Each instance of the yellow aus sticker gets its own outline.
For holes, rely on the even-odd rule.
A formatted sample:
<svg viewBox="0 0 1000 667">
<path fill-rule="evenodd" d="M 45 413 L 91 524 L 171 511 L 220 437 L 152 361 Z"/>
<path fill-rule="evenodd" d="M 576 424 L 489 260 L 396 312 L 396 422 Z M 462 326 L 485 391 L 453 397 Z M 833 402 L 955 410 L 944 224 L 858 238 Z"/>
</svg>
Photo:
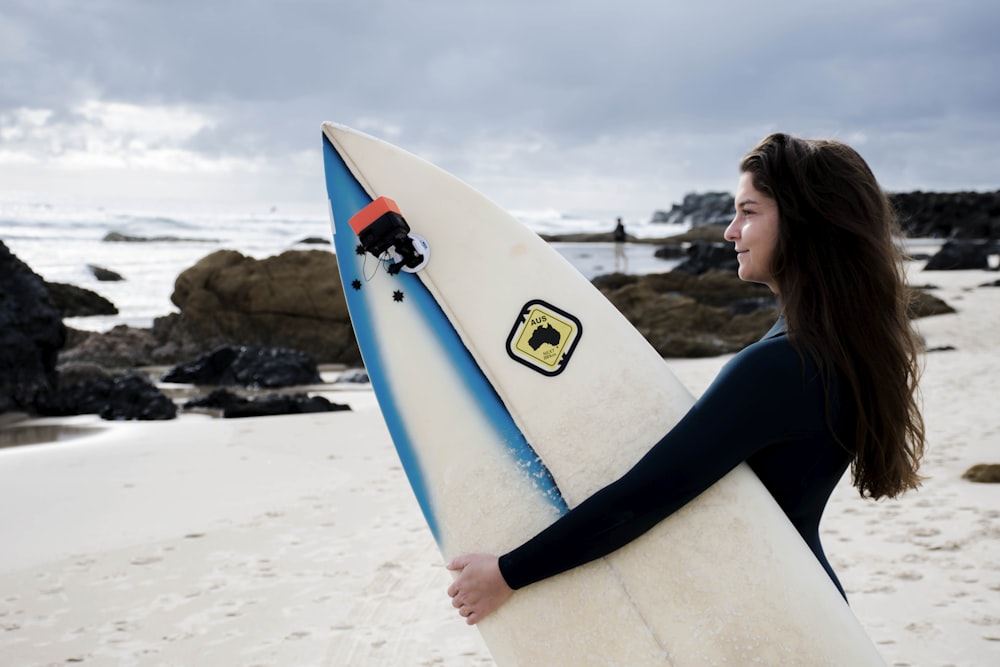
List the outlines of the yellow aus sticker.
<svg viewBox="0 0 1000 667">
<path fill-rule="evenodd" d="M 535 300 L 527 303 L 522 309 L 507 341 L 507 350 L 511 358 L 546 375 L 557 375 L 565 369 L 582 334 L 582 325 L 576 317 L 541 300 Z"/>
</svg>

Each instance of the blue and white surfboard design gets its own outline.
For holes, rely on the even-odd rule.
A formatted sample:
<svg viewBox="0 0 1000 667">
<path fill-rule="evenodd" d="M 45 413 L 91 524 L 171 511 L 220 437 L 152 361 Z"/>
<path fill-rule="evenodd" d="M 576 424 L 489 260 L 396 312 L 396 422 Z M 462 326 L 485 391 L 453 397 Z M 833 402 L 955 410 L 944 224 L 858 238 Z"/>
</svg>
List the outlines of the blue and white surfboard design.
<svg viewBox="0 0 1000 667">
<path fill-rule="evenodd" d="M 446 546 L 440 507 L 436 505 L 424 457 L 431 455 L 415 443 L 412 433 L 419 423 L 441 419 L 453 425 L 456 438 L 481 438 L 474 446 L 491 447 L 501 453 L 513 470 L 521 471 L 535 493 L 557 513 L 566 512 L 567 506 L 550 474 L 514 422 L 507 409 L 418 275 L 404 271 L 392 274 L 388 270 L 391 260 L 377 258 L 365 252 L 348 221 L 372 201 L 328 139 L 324 136 L 324 160 L 336 254 L 350 314 L 363 359 L 394 444 L 427 523 L 440 546 Z M 449 398 L 447 410 L 407 411 L 402 405 L 401 394 L 421 392 Z M 379 324 L 390 321 L 403 328 L 388 338 Z M 480 425 L 478 432 L 468 431 L 470 422 Z"/>
</svg>

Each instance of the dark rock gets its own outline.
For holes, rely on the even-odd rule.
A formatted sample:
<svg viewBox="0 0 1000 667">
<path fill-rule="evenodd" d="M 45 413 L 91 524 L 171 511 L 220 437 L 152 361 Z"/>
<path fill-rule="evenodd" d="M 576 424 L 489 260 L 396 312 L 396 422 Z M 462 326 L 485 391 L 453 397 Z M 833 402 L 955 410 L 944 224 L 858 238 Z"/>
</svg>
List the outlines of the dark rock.
<svg viewBox="0 0 1000 667">
<path fill-rule="evenodd" d="M 713 243 L 720 243 L 724 241 L 724 234 L 728 224 L 718 224 L 716 225 L 707 225 L 693 228 L 683 233 L 669 237 L 664 241 L 674 244 L 685 244 L 696 241 L 701 241 Z"/>
<path fill-rule="evenodd" d="M 223 346 L 189 363 L 176 366 L 160 379 L 164 382 L 225 386 L 262 387 L 272 388 L 316 384 L 321 382 L 317 366 L 314 360 L 306 354 L 295 350 L 276 348 Z"/>
<path fill-rule="evenodd" d="M 597 276 L 590 282 L 601 291 L 606 293 L 637 282 L 641 279 L 641 276 L 615 272 L 617 273 L 605 274 Z"/>
<path fill-rule="evenodd" d="M 146 243 L 183 242 L 188 243 L 192 242 L 217 243 L 219 239 L 193 238 L 188 238 L 172 236 L 164 236 L 146 237 L 123 234 L 119 232 L 109 232 L 102 239 L 103 242 L 117 243 Z"/>
<path fill-rule="evenodd" d="M 65 383 L 50 394 L 40 398 L 37 402 L 37 410 L 39 414 L 49 416 L 65 416 L 83 414 L 100 414 L 108 404 L 108 400 L 114 384 L 114 377 L 106 373 L 102 375 L 95 375 L 70 383 Z"/>
<path fill-rule="evenodd" d="M 688 248 L 683 245 L 667 245 L 657 248 L 654 252 L 654 256 L 658 258 L 667 260 L 682 259 L 687 257 Z"/>
<path fill-rule="evenodd" d="M 66 387 L 86 381 L 96 379 L 104 379 L 112 377 L 114 374 L 106 368 L 98 364 L 87 362 L 72 362 L 64 364 L 60 364 L 57 370 L 57 387 L 62 388 Z"/>
<path fill-rule="evenodd" d="M 91 264 L 88 264 L 88 268 L 98 281 L 112 282 L 124 280 L 123 276 L 109 269 L 99 266 Z"/>
<path fill-rule="evenodd" d="M 963 478 L 973 482 L 982 483 L 1000 483 L 1000 464 L 977 464 L 968 469 L 962 476 Z"/>
<path fill-rule="evenodd" d="M 714 270 L 698 275 L 675 270 L 667 273 L 641 275 L 610 274 L 593 279 L 593 283 L 625 316 L 664 357 L 702 357 L 735 352 L 755 341 L 769 329 L 778 316 L 778 301 L 766 286 L 740 280 L 736 272 Z M 955 311 L 946 303 L 922 289 L 914 288 L 912 293 L 910 317 L 917 318 Z"/>
<path fill-rule="evenodd" d="M 46 283 L 52 302 L 62 313 L 64 317 L 85 317 L 101 315 L 115 315 L 119 312 L 115 305 L 107 299 L 93 291 L 70 284 L 60 283 Z"/>
<path fill-rule="evenodd" d="M 172 300 L 181 312 L 154 320 L 153 333 L 166 353 L 176 356 L 184 352 L 190 358 L 224 345 L 248 345 L 289 348 L 302 351 L 321 363 L 358 363 L 360 357 L 342 290 L 335 255 L 325 250 L 290 251 L 262 260 L 253 259 L 234 251 L 222 250 L 209 255 L 177 277 Z"/>
<path fill-rule="evenodd" d="M 949 192 L 939 193 L 915 191 L 907 193 L 894 193 L 888 195 L 899 219 L 906 236 L 957 239 L 1000 239 L 1000 192 Z M 654 212 L 651 221 L 655 223 L 686 223 L 696 228 L 706 224 L 728 224 L 734 215 L 733 196 L 720 191 L 702 194 L 693 193 L 685 196 L 682 204 L 674 204 L 670 210 Z"/>
<path fill-rule="evenodd" d="M 680 224 L 689 224 L 694 227 L 709 225 L 727 224 L 732 220 L 735 210 L 734 196 L 726 192 L 709 192 L 704 194 L 692 193 L 686 195 L 681 204 L 674 204 L 668 212 L 658 211 L 654 213 L 651 221 L 655 223 Z"/>
<path fill-rule="evenodd" d="M 322 396 L 294 395 L 270 395 L 250 400 L 245 403 L 227 408 L 223 412 L 223 418 L 237 418 L 291 414 L 301 414 L 351 410 L 348 405 L 332 403 Z"/>
<path fill-rule="evenodd" d="M 943 314 L 949 314 L 957 311 L 941 299 L 928 293 L 922 289 L 916 288 L 911 288 L 910 295 L 909 314 L 911 319 L 917 319 L 925 317 Z"/>
<path fill-rule="evenodd" d="M 179 364 L 210 352 L 220 346 L 263 346 L 301 350 L 320 362 L 355 364 L 361 361 L 340 283 L 335 256 L 328 251 L 290 251 L 264 260 L 251 259 L 232 251 L 220 251 L 208 256 L 181 274 L 176 281 L 173 299 L 182 312 L 154 319 L 152 330 L 117 327 L 106 333 L 81 332 L 73 335 L 60 356 L 61 361 L 93 361 L 109 367 L 123 367 Z"/>
<path fill-rule="evenodd" d="M 653 346 L 662 357 L 704 357 L 735 352 L 760 338 L 778 318 L 773 296 L 766 287 L 741 281 L 733 272 L 713 271 L 697 275 L 674 271 L 669 273 L 632 276 L 617 274 L 602 277 L 594 283 Z"/>
<path fill-rule="evenodd" d="M 731 311 L 740 310 L 747 311 L 747 304 L 754 303 L 765 309 L 773 309 L 777 307 L 776 298 L 767 286 L 741 280 L 735 271 L 712 270 L 701 274 L 693 274 L 677 271 L 646 276 L 642 278 L 656 293 L 680 295 L 691 298 L 698 302 L 715 307 L 726 308 Z"/>
<path fill-rule="evenodd" d="M 184 405 L 184 410 L 200 409 L 217 410 L 221 411 L 234 406 L 247 402 L 248 399 L 225 389 L 217 389 L 204 396 L 187 401 Z"/>
<path fill-rule="evenodd" d="M 687 258 L 673 270 L 698 275 L 714 270 L 730 271 L 734 273 L 738 270 L 739 266 L 734 243 L 712 243 L 701 241 L 693 241 L 687 249 Z"/>
<path fill-rule="evenodd" d="M 106 405 L 99 413 L 101 418 L 107 420 L 164 420 L 176 418 L 177 408 L 173 401 L 158 389 L 143 375 L 129 373 L 116 379 Z"/>
<path fill-rule="evenodd" d="M 241 347 L 223 346 L 190 362 L 178 365 L 171 369 L 160 378 L 161 382 L 203 385 L 236 385 L 229 372 L 230 368 L 239 355 Z"/>
<path fill-rule="evenodd" d="M 0 413 L 13 410 L 32 411 L 36 398 L 52 390 L 55 384 L 57 355 L 66 338 L 66 328 L 62 322 L 62 314 L 53 302 L 43 279 L 9 251 L 5 244 L 0 240 Z"/>
<path fill-rule="evenodd" d="M 928 193 L 917 191 L 908 193 L 898 193 L 889 195 L 905 233 L 912 237 L 930 237 L 960 239 L 1000 239 L 1000 192 L 970 192 Z"/>
<path fill-rule="evenodd" d="M 696 273 L 703 273 L 710 265 L 717 264 L 717 268 L 734 270 L 736 259 L 733 243 L 724 241 L 724 225 L 704 225 L 660 241 L 660 247 L 653 253 L 656 257 L 667 259 L 688 258 L 687 267 L 681 270 Z"/>
<path fill-rule="evenodd" d="M 71 335 L 64 350 L 59 355 L 60 364 L 76 362 L 92 362 L 108 368 L 119 369 L 173 363 L 173 360 L 166 359 L 156 354 L 159 344 L 151 330 L 123 325 L 119 325 L 105 333 L 71 330 Z"/>
<path fill-rule="evenodd" d="M 949 192 L 939 193 L 915 191 L 907 193 L 893 193 L 888 196 L 899 218 L 906 236 L 960 239 L 1000 239 L 1000 192 Z M 681 204 L 674 204 L 669 211 L 655 211 L 651 219 L 655 223 L 686 223 L 696 227 L 706 224 L 728 224 L 734 213 L 733 196 L 721 191 L 702 194 L 687 194 Z"/>
<path fill-rule="evenodd" d="M 201 409 L 221 410 L 224 418 L 236 418 L 325 412 L 351 410 L 348 405 L 332 403 L 323 397 L 304 394 L 275 394 L 249 399 L 225 390 L 219 389 L 202 398 L 189 401 L 185 404 L 185 409 Z"/>
<path fill-rule="evenodd" d="M 98 414 L 104 420 L 160 420 L 173 419 L 176 415 L 177 408 L 171 399 L 156 388 L 145 375 L 131 372 L 115 376 L 94 374 L 66 386 L 60 386 L 58 390 L 37 400 L 36 406 L 39 414 L 50 416 L 63 416 L 81 414 Z"/>
<path fill-rule="evenodd" d="M 939 270 L 982 270 L 989 269 L 989 256 L 995 252 L 992 244 L 986 241 L 966 241 L 948 241 L 942 247 L 925 265 L 924 270 L 928 271 Z"/>
<path fill-rule="evenodd" d="M 302 239 L 297 242 L 298 244 L 313 245 L 331 245 L 331 241 L 329 239 L 322 237 L 307 237 Z"/>
<path fill-rule="evenodd" d="M 597 243 L 614 242 L 614 234 L 612 230 L 607 232 L 585 232 L 558 234 L 540 234 L 539 236 L 544 240 L 548 242 L 579 243 Z M 627 241 L 634 242 L 641 241 L 627 234 Z"/>
</svg>

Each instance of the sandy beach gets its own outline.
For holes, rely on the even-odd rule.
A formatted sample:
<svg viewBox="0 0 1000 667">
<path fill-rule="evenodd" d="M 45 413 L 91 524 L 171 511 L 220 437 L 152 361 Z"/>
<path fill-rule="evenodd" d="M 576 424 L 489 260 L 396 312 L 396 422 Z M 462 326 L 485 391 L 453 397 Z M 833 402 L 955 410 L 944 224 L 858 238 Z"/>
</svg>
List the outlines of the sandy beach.
<svg viewBox="0 0 1000 667">
<path fill-rule="evenodd" d="M 328 399 L 351 404 L 352 412 L 229 420 L 188 413 L 169 423 L 107 423 L 94 416 L 9 422 L 0 430 L 0 442 L 29 444 L 0 448 L 0 632 L 0 665 L 210 665 L 214 666 L 493 665 L 479 632 L 459 620 L 444 593 L 450 579 L 408 486 L 371 392 L 329 391 Z M 1000 665 L 1000 485 L 969 483 L 961 474 L 975 463 L 1000 463 L 1000 288 L 977 288 L 999 274 L 982 272 L 913 273 L 912 283 L 940 286 L 934 293 L 960 312 L 918 321 L 929 348 L 954 347 L 928 354 L 922 392 L 928 433 L 924 488 L 901 499 L 876 503 L 861 500 L 845 478 L 831 500 L 823 525 L 825 547 L 860 620 L 890 666 L 942 666 Z M 703 391 L 727 357 L 667 361 L 694 393 Z"/>
</svg>

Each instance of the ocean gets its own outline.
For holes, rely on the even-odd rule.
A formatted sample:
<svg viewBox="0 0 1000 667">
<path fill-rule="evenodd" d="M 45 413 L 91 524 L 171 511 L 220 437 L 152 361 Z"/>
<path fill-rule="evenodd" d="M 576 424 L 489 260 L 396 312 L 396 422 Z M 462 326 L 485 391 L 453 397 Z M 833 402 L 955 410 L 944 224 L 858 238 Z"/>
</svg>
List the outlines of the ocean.
<svg viewBox="0 0 1000 667">
<path fill-rule="evenodd" d="M 219 249 L 231 249 L 256 258 L 270 257 L 290 249 L 329 249 L 333 246 L 302 243 L 306 238 L 330 238 L 330 225 L 324 202 L 314 207 L 274 207 L 259 211 L 159 202 L 119 205 L 0 193 L 0 238 L 12 252 L 47 281 L 67 283 L 90 289 L 111 301 L 120 310 L 118 315 L 66 319 L 67 325 L 83 330 L 106 331 L 119 324 L 149 328 L 154 318 L 178 311 L 170 300 L 176 276 L 202 258 Z M 653 257 L 654 245 L 626 244 L 624 257 L 616 255 L 613 243 L 557 243 L 553 246 L 588 278 L 617 270 L 637 274 L 669 270 L 678 263 Z M 542 234 L 610 232 L 615 226 L 614 215 L 564 213 L 556 210 L 512 211 L 513 216 L 532 230 Z M 686 226 L 623 218 L 628 233 L 638 238 L 661 238 L 686 231 Z M 123 281 L 97 281 L 88 265 L 110 269 L 123 277 Z M 147 240 L 140 242 L 110 242 L 103 239 L 110 233 Z"/>
</svg>

